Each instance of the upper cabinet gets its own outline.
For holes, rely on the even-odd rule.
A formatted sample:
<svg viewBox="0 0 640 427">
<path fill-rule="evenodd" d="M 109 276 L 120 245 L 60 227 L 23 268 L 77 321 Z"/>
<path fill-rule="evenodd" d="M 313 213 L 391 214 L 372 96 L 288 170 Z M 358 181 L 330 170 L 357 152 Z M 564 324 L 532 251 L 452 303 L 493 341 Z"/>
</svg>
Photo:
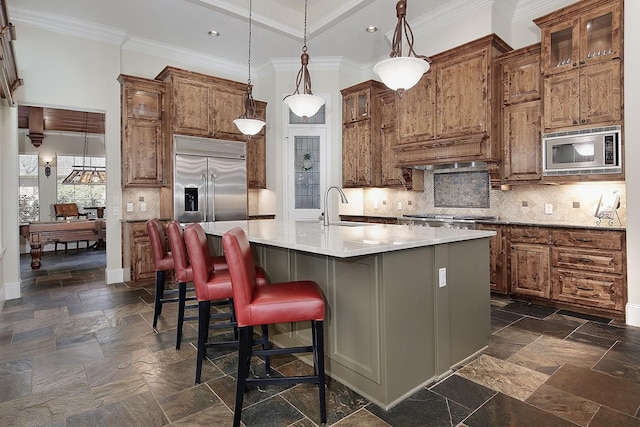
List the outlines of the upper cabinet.
<svg viewBox="0 0 640 427">
<path fill-rule="evenodd" d="M 234 125 L 233 120 L 239 117 L 244 110 L 245 84 L 202 74 L 170 67 L 166 67 L 156 78 L 167 83 L 169 90 L 169 126 L 170 134 L 178 134 L 232 140 L 245 140 L 245 136 Z"/>
<path fill-rule="evenodd" d="M 171 135 L 178 134 L 234 141 L 247 141 L 247 184 L 250 189 L 266 188 L 266 132 L 264 128 L 256 135 L 249 138 L 241 133 L 232 121 L 243 113 L 246 93 L 246 84 L 171 67 L 167 67 L 155 78 L 166 83 L 168 94 L 168 113 L 165 122 L 165 131 L 169 137 L 167 148 L 171 146 Z M 266 120 L 266 103 L 256 100 L 258 113 L 261 119 Z"/>
<path fill-rule="evenodd" d="M 259 133 L 247 139 L 247 183 L 249 189 L 266 189 L 266 125 Z M 256 105 L 258 117 L 265 121 L 267 103 L 256 100 Z"/>
<path fill-rule="evenodd" d="M 534 183 L 540 181 L 542 174 L 541 115 L 542 111 L 541 94 L 542 79 L 540 71 L 540 44 L 530 46 L 510 52 L 500 57 L 500 67 L 502 79 L 502 122 L 503 126 L 502 135 L 502 160 L 503 182 L 507 184 L 526 183 Z"/>
<path fill-rule="evenodd" d="M 379 106 L 380 98 L 376 95 L 388 89 L 382 84 L 372 80 L 341 90 L 343 101 L 343 123 L 342 142 L 343 164 L 343 187 L 366 187 L 379 186 L 381 178 L 381 150 L 380 131 L 381 118 L 379 112 Z"/>
<path fill-rule="evenodd" d="M 120 75 L 118 79 L 121 85 L 121 133 L 122 171 L 121 178 L 123 187 L 160 187 L 166 185 L 166 168 L 165 139 L 163 129 L 163 120 L 165 85 L 161 82 L 124 75 Z"/>
<path fill-rule="evenodd" d="M 399 103 L 399 139 L 395 148 L 398 162 L 401 166 L 431 165 L 482 161 L 490 164 L 489 168 L 492 174 L 492 183 L 500 183 L 496 165 L 501 161 L 501 123 L 495 119 L 501 108 L 500 90 L 501 82 L 496 58 L 512 49 L 497 36 L 492 34 L 431 57 L 432 61 L 431 67 L 417 86 L 405 92 Z"/>
<path fill-rule="evenodd" d="M 614 59 L 619 59 L 622 55 L 622 16 L 621 12 L 622 2 L 618 0 L 584 0 L 533 21 L 542 29 L 542 69 L 545 75 L 553 74 Z"/>
<path fill-rule="evenodd" d="M 543 129 L 545 133 L 575 128 L 622 124 L 622 87 L 623 83 L 622 72 L 623 2 L 619 0 L 584 0 L 533 21 L 542 29 L 542 70 L 545 76 L 543 94 L 544 114 Z"/>
<path fill-rule="evenodd" d="M 397 117 L 396 94 L 379 82 L 370 80 L 342 90 L 343 110 L 342 155 L 343 187 L 380 187 L 404 185 L 408 189 L 422 190 L 423 184 L 423 175 L 421 171 L 414 177 L 412 171 L 402 169 L 398 167 L 393 147 L 397 144 L 397 131 L 396 127 Z"/>
</svg>

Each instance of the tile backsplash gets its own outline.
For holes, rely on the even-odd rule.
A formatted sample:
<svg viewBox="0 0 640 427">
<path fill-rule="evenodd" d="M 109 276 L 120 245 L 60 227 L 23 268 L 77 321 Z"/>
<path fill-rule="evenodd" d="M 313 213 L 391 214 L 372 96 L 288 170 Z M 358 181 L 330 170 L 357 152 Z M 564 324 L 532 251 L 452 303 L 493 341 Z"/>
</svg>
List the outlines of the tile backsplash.
<svg viewBox="0 0 640 427">
<path fill-rule="evenodd" d="M 425 171 L 425 191 L 421 192 L 391 189 L 371 188 L 363 190 L 363 214 L 374 216 L 400 216 L 407 214 L 433 213 L 438 214 L 471 215 L 485 215 L 498 216 L 504 221 L 585 225 L 595 225 L 596 221 L 594 214 L 601 195 L 617 192 L 621 201 L 618 213 L 622 225 L 626 226 L 626 187 L 624 182 L 603 182 L 556 185 L 513 185 L 511 190 L 489 190 L 489 207 L 484 208 L 462 207 L 436 207 L 434 194 L 443 189 L 434 189 L 434 171 Z M 460 206 L 464 206 L 464 200 L 466 192 L 458 192 L 457 197 L 461 197 Z M 545 214 L 545 205 L 551 205 L 552 214 Z M 616 219 L 614 226 L 620 226 Z"/>
</svg>

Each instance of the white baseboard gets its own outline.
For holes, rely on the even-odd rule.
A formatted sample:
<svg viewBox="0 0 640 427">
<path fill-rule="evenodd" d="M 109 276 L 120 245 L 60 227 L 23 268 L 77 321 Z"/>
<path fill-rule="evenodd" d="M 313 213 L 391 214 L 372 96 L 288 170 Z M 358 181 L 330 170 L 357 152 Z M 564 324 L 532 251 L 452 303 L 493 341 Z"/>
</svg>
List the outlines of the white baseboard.
<svg viewBox="0 0 640 427">
<path fill-rule="evenodd" d="M 6 300 L 16 299 L 21 297 L 21 289 L 20 282 L 7 282 L 2 290 L 0 290 L 1 294 L 4 298 Z"/>
<path fill-rule="evenodd" d="M 640 327 L 640 304 L 627 303 L 626 308 L 626 324 L 633 326 Z"/>
<path fill-rule="evenodd" d="M 124 269 L 120 268 L 121 269 L 109 269 L 105 270 L 105 280 L 106 284 L 120 283 L 124 282 Z"/>
</svg>

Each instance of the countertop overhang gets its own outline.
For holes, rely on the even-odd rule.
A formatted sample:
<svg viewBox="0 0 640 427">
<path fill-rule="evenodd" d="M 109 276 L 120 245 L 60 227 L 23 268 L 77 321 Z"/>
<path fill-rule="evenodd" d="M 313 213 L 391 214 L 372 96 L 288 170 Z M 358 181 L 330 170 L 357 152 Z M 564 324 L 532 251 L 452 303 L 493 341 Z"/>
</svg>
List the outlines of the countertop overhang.
<svg viewBox="0 0 640 427">
<path fill-rule="evenodd" d="M 245 232 L 250 242 L 342 258 L 374 254 L 406 249 L 491 237 L 496 232 L 484 230 L 471 230 L 440 228 L 413 227 L 401 225 L 342 222 L 337 222 L 325 227 L 320 221 L 305 220 L 287 221 L 276 219 L 272 220 L 222 221 L 201 223 L 207 234 L 221 236 L 233 227 L 241 227 Z"/>
</svg>

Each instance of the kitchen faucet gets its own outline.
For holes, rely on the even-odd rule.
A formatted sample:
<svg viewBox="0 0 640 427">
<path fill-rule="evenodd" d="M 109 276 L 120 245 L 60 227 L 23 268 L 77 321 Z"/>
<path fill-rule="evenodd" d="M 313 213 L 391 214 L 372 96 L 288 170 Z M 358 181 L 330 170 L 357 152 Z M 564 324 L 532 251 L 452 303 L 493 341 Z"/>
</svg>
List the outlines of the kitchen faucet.
<svg viewBox="0 0 640 427">
<path fill-rule="evenodd" d="M 324 212 L 322 213 L 323 221 L 323 225 L 328 227 L 329 223 L 329 218 L 327 205 L 328 201 L 328 194 L 331 189 L 335 189 L 340 193 L 341 199 L 341 203 L 348 203 L 347 197 L 345 195 L 341 188 L 337 186 L 331 186 L 326 189 L 324 197 Z"/>
</svg>

